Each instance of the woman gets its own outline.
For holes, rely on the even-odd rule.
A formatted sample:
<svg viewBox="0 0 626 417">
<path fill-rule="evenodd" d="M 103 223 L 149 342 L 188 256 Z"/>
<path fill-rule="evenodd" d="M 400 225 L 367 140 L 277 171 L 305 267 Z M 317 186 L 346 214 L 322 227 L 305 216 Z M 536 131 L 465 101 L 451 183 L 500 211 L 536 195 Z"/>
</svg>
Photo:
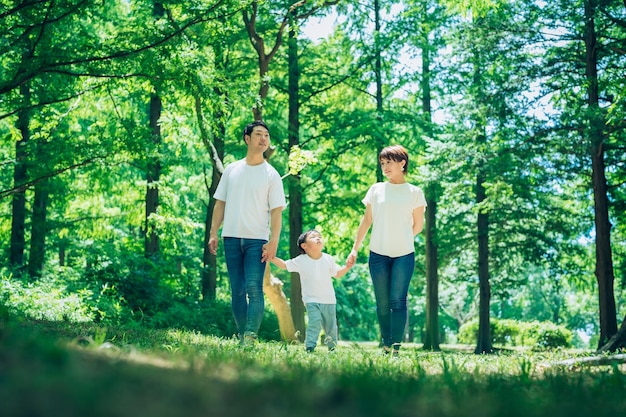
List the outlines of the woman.
<svg viewBox="0 0 626 417">
<path fill-rule="evenodd" d="M 405 148 L 398 144 L 384 148 L 379 155 L 379 161 L 383 172 L 388 181 L 372 185 L 362 201 L 365 206 L 365 212 L 358 229 L 355 241 L 347 262 L 355 262 L 361 244 L 371 225 L 372 233 L 370 239 L 369 267 L 374 289 L 377 307 L 377 315 L 379 323 L 384 353 L 397 356 L 404 333 L 407 319 L 407 295 L 415 264 L 414 253 L 414 238 L 423 228 L 426 203 L 423 192 L 420 188 L 406 182 L 406 175 L 408 171 L 409 157 Z"/>
</svg>

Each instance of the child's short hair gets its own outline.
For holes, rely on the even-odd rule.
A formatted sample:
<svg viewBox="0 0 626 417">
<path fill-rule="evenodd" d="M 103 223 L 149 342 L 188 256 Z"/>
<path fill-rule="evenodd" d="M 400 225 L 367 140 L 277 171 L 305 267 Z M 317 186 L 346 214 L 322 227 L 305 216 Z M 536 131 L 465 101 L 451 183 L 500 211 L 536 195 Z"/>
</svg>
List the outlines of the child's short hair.
<svg viewBox="0 0 626 417">
<path fill-rule="evenodd" d="M 297 242 L 298 248 L 301 254 L 305 254 L 306 253 L 302 247 L 301 245 L 306 242 L 307 239 L 310 234 L 315 233 L 322 235 L 321 234 L 320 232 L 314 229 L 311 229 L 299 235 Z"/>
</svg>

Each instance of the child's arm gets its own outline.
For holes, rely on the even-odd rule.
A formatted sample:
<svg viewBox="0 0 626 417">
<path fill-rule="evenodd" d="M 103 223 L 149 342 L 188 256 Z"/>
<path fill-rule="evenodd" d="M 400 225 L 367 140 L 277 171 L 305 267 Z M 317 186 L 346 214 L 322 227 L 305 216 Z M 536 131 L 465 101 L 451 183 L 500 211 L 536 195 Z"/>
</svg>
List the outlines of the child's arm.
<svg viewBox="0 0 626 417">
<path fill-rule="evenodd" d="M 269 261 L 281 269 L 287 269 L 285 262 L 281 259 L 277 257 L 274 257 Z"/>
<path fill-rule="evenodd" d="M 355 263 L 355 259 L 353 258 L 349 258 L 345 266 L 339 269 L 335 277 L 336 278 L 338 279 L 342 277 L 353 267 Z"/>
</svg>

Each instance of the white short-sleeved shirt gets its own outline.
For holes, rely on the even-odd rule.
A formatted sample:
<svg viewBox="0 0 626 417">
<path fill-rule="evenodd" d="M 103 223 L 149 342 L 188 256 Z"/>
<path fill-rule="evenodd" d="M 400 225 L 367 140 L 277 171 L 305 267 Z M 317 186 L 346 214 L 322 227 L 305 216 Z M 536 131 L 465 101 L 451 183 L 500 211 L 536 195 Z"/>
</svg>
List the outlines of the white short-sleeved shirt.
<svg viewBox="0 0 626 417">
<path fill-rule="evenodd" d="M 285 261 L 288 272 L 295 272 L 299 273 L 301 281 L 302 297 L 304 303 L 336 304 L 336 298 L 332 280 L 340 268 L 329 254 L 322 253 L 322 257 L 316 260 L 305 254 L 300 255 L 292 259 Z"/>
<path fill-rule="evenodd" d="M 372 208 L 372 232 L 370 238 L 370 250 L 381 255 L 393 257 L 403 256 L 414 252 L 413 217 L 413 210 L 421 206 L 427 206 L 422 189 L 409 183 L 395 184 L 387 182 L 373 184 L 362 201 L 365 205 L 370 204 Z"/>
<path fill-rule="evenodd" d="M 230 164 L 225 169 L 214 195 L 214 198 L 225 202 L 225 209 L 222 233 L 222 237 L 232 237 L 269 240 L 270 232 L 270 211 L 275 208 L 285 207 L 286 203 L 282 180 L 275 168 L 265 161 L 259 165 L 250 166 L 244 159 Z"/>
</svg>

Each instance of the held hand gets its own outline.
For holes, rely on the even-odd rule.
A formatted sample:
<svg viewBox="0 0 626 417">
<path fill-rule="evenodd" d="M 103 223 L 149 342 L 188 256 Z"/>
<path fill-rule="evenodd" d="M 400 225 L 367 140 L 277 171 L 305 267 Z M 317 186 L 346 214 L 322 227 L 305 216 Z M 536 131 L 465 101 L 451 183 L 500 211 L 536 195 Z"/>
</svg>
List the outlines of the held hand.
<svg viewBox="0 0 626 417">
<path fill-rule="evenodd" d="M 216 255 L 217 250 L 218 246 L 218 239 L 214 237 L 210 237 L 208 244 L 209 250 L 211 254 Z"/>
<path fill-rule="evenodd" d="M 263 248 L 261 260 L 262 263 L 265 262 L 272 260 L 276 255 L 277 249 L 277 242 L 273 241 L 270 240 L 269 242 L 264 245 L 263 244 Z"/>
<path fill-rule="evenodd" d="M 352 250 L 347 258 L 346 263 L 346 265 L 353 266 L 356 262 L 357 256 L 357 252 L 354 250 Z"/>
</svg>

